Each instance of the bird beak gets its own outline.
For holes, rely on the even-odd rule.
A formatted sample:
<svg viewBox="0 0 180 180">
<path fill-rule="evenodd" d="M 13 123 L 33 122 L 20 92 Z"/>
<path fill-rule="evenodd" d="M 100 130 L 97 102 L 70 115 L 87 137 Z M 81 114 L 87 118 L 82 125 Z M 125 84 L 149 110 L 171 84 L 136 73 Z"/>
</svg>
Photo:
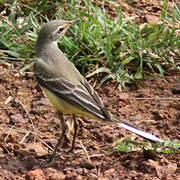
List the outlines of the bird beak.
<svg viewBox="0 0 180 180">
<path fill-rule="evenodd" d="M 80 21 L 80 19 L 76 19 L 74 20 L 65 22 L 67 23 L 67 24 L 71 26 L 72 25 Z"/>
</svg>

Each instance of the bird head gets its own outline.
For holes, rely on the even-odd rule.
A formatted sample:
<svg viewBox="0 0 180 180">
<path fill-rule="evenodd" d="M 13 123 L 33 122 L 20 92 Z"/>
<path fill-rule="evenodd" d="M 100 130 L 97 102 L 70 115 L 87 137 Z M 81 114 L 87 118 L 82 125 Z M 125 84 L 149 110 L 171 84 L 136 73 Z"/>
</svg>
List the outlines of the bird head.
<svg viewBox="0 0 180 180">
<path fill-rule="evenodd" d="M 70 21 L 60 20 L 54 20 L 47 23 L 42 27 L 39 34 L 38 39 L 42 41 L 50 41 L 54 42 L 61 38 L 66 32 L 69 28 L 70 26 L 78 22 L 80 20 L 78 19 Z"/>
</svg>

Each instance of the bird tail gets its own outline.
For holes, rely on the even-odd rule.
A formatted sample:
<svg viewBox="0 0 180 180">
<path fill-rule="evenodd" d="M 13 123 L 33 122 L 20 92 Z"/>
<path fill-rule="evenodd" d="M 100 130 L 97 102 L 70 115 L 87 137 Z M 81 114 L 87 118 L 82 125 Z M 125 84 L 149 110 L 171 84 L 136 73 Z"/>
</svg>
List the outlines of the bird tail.
<svg viewBox="0 0 180 180">
<path fill-rule="evenodd" d="M 158 142 L 162 142 L 160 143 L 164 142 L 165 142 L 165 141 L 159 138 L 154 135 L 151 134 L 138 129 L 139 128 L 136 128 L 132 126 L 129 124 L 122 122 L 120 122 L 116 124 L 118 124 L 118 125 L 136 134 L 144 138 L 145 139 L 150 140 L 148 141 Z"/>
<path fill-rule="evenodd" d="M 153 142 L 161 142 L 161 143 L 165 142 L 165 141 L 159 138 L 154 135 L 143 131 L 129 124 L 118 119 L 118 118 L 111 114 L 110 116 L 111 116 L 112 121 L 114 121 L 120 126 L 140 136 L 140 137 L 144 137 L 143 138 Z"/>
</svg>

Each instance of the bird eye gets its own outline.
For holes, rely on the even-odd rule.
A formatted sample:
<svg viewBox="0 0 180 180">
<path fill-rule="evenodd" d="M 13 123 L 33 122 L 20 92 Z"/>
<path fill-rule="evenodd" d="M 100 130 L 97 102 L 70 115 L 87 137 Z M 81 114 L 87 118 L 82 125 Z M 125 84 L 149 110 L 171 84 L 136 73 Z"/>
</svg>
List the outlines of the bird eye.
<svg viewBox="0 0 180 180">
<path fill-rule="evenodd" d="M 57 32 L 60 34 L 64 29 L 63 27 L 60 27 Z"/>
</svg>

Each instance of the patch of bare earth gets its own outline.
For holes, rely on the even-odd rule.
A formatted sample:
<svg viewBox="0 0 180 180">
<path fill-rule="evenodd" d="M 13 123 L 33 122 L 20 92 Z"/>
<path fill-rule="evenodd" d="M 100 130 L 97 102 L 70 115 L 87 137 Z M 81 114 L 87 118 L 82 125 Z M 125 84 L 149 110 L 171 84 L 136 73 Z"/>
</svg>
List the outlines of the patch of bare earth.
<svg viewBox="0 0 180 180">
<path fill-rule="evenodd" d="M 69 180 L 74 179 L 76 180 L 87 179 L 91 180 L 98 179 L 104 180 L 109 179 L 131 179 L 138 180 L 151 179 L 155 180 L 160 179 L 169 180 L 180 179 L 180 154 L 167 155 L 143 150 L 129 153 L 122 153 L 106 148 L 115 144 L 115 140 L 123 141 L 125 138 L 140 142 L 142 139 L 131 133 L 119 127 L 115 124 L 99 122 L 95 122 L 90 119 L 78 117 L 80 127 L 75 147 L 75 154 L 58 154 L 53 164 L 49 167 L 45 167 L 44 165 L 57 141 L 61 132 L 61 127 L 55 111 L 44 96 L 33 75 L 29 74 L 22 75 L 14 71 L 20 68 L 18 64 L 14 64 L 14 69 L 6 65 L 0 65 L 0 164 L 0 179 L 4 179 L 51 180 L 59 180 L 64 179 Z M 117 115 L 123 120 L 128 122 L 141 129 L 155 134 L 165 139 L 176 139 L 180 142 L 180 95 L 171 93 L 179 91 L 180 77 L 173 69 L 166 78 L 162 79 L 159 78 L 146 80 L 138 83 L 138 87 L 134 85 L 128 86 L 122 92 L 118 91 L 115 83 L 107 84 L 100 90 L 97 90 L 103 101 L 109 110 Z M 116 17 L 120 4 L 122 8 L 123 18 L 140 18 L 140 22 L 151 24 L 159 22 L 162 9 L 162 1 L 153 0 L 149 1 L 106 1 L 105 8 L 107 14 L 112 17 Z M 69 130 L 69 135 L 63 142 L 59 150 L 66 151 L 70 148 L 73 132 Z M 168 8 L 173 7 L 175 1 L 168 1 Z M 70 123 L 70 116 L 66 115 L 65 118 Z M 97 6 L 101 6 L 101 1 L 90 1 L 95 3 L 100 2 Z"/>
<path fill-rule="evenodd" d="M 139 142 L 143 139 L 119 127 L 115 124 L 94 121 L 86 118 L 78 117 L 80 127 L 75 147 L 75 154 L 58 154 L 53 164 L 49 167 L 44 166 L 51 152 L 50 149 L 54 147 L 61 132 L 61 127 L 55 111 L 44 96 L 33 75 L 29 74 L 21 75 L 13 71 L 13 69 L 5 65 L 1 65 L 0 90 L 1 95 L 0 98 L 0 175 L 1 179 L 36 179 L 41 180 L 45 179 L 49 180 L 68 179 L 132 179 L 180 179 L 180 155 L 176 154 L 168 155 L 149 152 L 144 150 L 128 153 L 122 153 L 106 148 L 115 144 L 115 140 L 123 141 L 124 138 L 134 140 Z M 173 88 L 179 83 L 180 76 L 175 73 L 170 76 L 165 77 L 165 79 L 156 78 L 142 81 L 138 83 L 139 87 L 134 85 L 128 86 L 122 92 L 118 91 L 115 84 L 106 84 L 101 90 L 97 90 L 102 99 L 109 110 L 117 115 L 122 119 L 145 131 L 153 133 L 165 139 L 176 139 L 180 142 L 180 133 L 179 129 L 180 115 L 179 111 L 180 109 L 180 96 L 171 92 Z M 59 150 L 66 151 L 70 148 L 73 132 L 69 130 L 69 134 L 62 144 Z M 70 123 L 70 116 L 66 115 L 65 118 Z"/>
</svg>

